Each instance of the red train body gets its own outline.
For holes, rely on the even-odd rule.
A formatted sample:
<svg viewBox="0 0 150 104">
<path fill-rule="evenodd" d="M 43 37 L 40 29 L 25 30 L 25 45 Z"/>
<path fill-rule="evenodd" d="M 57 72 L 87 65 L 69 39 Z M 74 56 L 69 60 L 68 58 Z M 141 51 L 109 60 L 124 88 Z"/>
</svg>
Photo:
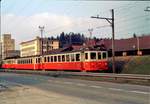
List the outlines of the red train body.
<svg viewBox="0 0 150 104">
<path fill-rule="evenodd" d="M 25 57 L 13 59 L 6 59 L 3 61 L 2 68 L 6 69 L 29 70 L 63 70 L 80 71 L 95 71 L 108 70 L 108 66 L 107 57 L 108 56 L 106 51 L 77 51 L 75 52 L 68 52 L 54 54 L 50 54 L 46 55 L 38 56 Z"/>
</svg>

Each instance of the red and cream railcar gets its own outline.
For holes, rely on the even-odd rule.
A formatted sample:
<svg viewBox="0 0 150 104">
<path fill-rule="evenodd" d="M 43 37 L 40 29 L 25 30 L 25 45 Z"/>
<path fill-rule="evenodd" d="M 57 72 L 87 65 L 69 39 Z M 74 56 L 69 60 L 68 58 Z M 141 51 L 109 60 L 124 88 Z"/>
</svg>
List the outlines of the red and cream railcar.
<svg viewBox="0 0 150 104">
<path fill-rule="evenodd" d="M 91 50 L 93 51 L 82 51 L 68 52 L 53 54 L 49 54 L 41 56 L 28 57 L 13 59 L 8 59 L 4 60 L 2 67 L 8 69 L 6 68 L 18 69 L 35 70 L 66 70 L 83 71 L 93 71 L 108 70 L 107 53 L 107 51 L 97 51 Z M 11 63 L 8 61 L 12 61 Z"/>
</svg>

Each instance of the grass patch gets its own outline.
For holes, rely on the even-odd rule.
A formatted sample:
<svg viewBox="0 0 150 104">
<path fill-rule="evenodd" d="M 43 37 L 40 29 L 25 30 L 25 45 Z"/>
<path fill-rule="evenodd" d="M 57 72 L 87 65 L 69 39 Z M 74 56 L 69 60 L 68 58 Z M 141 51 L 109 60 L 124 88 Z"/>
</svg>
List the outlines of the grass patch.
<svg viewBox="0 0 150 104">
<path fill-rule="evenodd" d="M 116 57 L 116 61 L 115 63 L 116 67 L 116 71 L 117 73 L 132 74 L 141 74 L 150 75 L 150 55 L 146 56 L 132 56 L 120 57 Z M 109 69 L 113 70 L 112 69 L 112 61 L 113 60 L 109 59 Z"/>
</svg>

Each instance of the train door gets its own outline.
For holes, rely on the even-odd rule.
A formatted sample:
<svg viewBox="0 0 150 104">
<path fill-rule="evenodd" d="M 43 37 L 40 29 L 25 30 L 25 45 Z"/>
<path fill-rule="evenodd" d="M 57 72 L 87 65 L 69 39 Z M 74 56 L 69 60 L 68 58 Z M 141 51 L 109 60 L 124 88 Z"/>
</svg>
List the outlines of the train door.
<svg viewBox="0 0 150 104">
<path fill-rule="evenodd" d="M 33 70 L 36 70 L 36 58 L 34 57 L 32 58 Z"/>
<path fill-rule="evenodd" d="M 85 51 L 84 54 L 84 59 L 83 66 L 85 71 L 93 71 L 97 70 L 97 59 L 98 55 L 97 57 L 97 51 Z"/>
<path fill-rule="evenodd" d="M 35 69 L 41 69 L 41 59 L 42 58 L 38 57 L 37 56 L 36 61 Z"/>
<path fill-rule="evenodd" d="M 89 59 L 89 53 L 90 52 L 86 51 L 82 53 L 82 70 L 85 71 L 90 68 L 89 63 L 88 65 Z"/>
<path fill-rule="evenodd" d="M 80 70 L 83 71 L 84 71 L 84 52 L 81 52 L 81 54 L 80 59 L 81 57 L 80 62 L 81 60 L 80 64 L 80 68 L 81 66 Z"/>
</svg>

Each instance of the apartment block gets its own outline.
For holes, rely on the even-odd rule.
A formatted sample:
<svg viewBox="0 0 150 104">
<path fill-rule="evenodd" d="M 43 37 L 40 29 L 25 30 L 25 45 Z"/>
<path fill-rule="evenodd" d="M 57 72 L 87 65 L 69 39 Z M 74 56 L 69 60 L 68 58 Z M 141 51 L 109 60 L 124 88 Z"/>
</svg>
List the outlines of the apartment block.
<svg viewBox="0 0 150 104">
<path fill-rule="evenodd" d="M 1 46 L 2 50 L 2 59 L 5 59 L 7 57 L 8 51 L 12 51 L 15 50 L 15 39 L 12 39 L 11 34 L 3 34 L 1 39 L 1 43 L 2 47 Z"/>
<path fill-rule="evenodd" d="M 20 51 L 21 57 L 32 56 L 36 55 L 40 55 L 46 53 L 51 50 L 56 49 L 60 48 L 59 47 L 59 41 L 57 40 L 51 40 L 47 38 L 43 38 L 41 39 L 40 37 L 36 37 L 35 39 L 23 42 L 20 44 Z"/>
</svg>

